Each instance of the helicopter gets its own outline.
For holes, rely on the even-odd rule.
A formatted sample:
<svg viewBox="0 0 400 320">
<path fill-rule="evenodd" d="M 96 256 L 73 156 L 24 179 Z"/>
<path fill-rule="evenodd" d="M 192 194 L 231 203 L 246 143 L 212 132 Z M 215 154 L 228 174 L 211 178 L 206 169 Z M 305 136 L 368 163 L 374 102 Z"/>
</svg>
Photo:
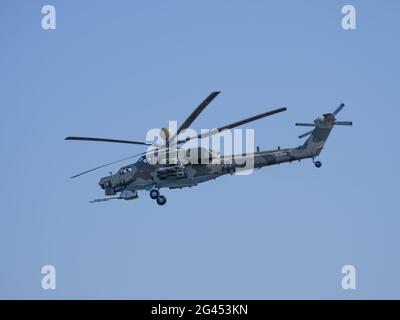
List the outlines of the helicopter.
<svg viewBox="0 0 400 320">
<path fill-rule="evenodd" d="M 134 158 L 139 158 L 136 162 L 122 167 L 116 172 L 101 178 L 98 184 L 104 191 L 106 197 L 89 201 L 93 203 L 118 199 L 127 200 L 137 199 L 139 190 L 148 191 L 151 199 L 161 206 L 166 204 L 167 198 L 159 192 L 163 188 L 175 189 L 195 186 L 228 174 L 236 174 L 250 160 L 255 170 L 268 166 L 306 159 L 311 159 L 316 167 L 320 168 L 322 163 L 315 160 L 320 154 L 334 126 L 352 126 L 352 121 L 336 121 L 336 115 L 346 106 L 341 104 L 331 113 L 327 113 L 309 123 L 296 123 L 296 126 L 312 127 L 312 129 L 300 135 L 299 139 L 309 136 L 304 143 L 297 147 L 262 151 L 257 147 L 256 151 L 249 153 L 236 155 L 232 157 L 222 156 L 214 150 L 202 147 L 192 148 L 185 148 L 180 146 L 195 139 L 201 139 L 224 132 L 250 122 L 254 121 L 286 111 L 288 109 L 283 107 L 262 113 L 218 128 L 210 131 L 189 137 L 181 138 L 182 135 L 207 106 L 219 95 L 221 91 L 214 91 L 204 100 L 198 106 L 180 126 L 174 134 L 167 128 L 160 129 L 161 143 L 151 143 L 142 141 L 73 136 L 68 136 L 64 140 L 77 141 L 89 141 L 130 144 L 148 146 L 147 151 L 99 166 L 70 177 L 75 178 L 87 173 L 124 161 Z M 183 154 L 185 161 L 179 155 Z"/>
</svg>

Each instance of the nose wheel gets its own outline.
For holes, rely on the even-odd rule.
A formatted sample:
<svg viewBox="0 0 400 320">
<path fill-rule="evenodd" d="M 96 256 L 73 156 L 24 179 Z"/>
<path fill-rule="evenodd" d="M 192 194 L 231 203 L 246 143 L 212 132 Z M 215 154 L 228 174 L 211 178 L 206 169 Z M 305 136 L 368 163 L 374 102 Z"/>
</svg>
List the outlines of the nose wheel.
<svg viewBox="0 0 400 320">
<path fill-rule="evenodd" d="M 323 164 L 319 161 L 315 161 L 314 164 L 316 168 L 320 168 L 322 165 Z"/>
</svg>

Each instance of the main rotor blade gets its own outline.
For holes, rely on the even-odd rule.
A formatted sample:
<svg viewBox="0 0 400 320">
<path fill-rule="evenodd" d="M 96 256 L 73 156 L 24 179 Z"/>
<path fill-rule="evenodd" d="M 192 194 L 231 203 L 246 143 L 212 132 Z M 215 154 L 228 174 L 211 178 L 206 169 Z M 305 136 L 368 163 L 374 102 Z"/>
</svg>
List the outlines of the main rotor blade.
<svg viewBox="0 0 400 320">
<path fill-rule="evenodd" d="M 65 140 L 84 141 L 90 141 L 103 142 L 122 143 L 128 144 L 147 145 L 151 145 L 151 144 L 139 141 L 125 140 L 112 139 L 102 138 L 82 137 L 75 137 L 71 136 L 73 137 L 66 137 Z"/>
<path fill-rule="evenodd" d="M 144 152 L 145 153 L 136 154 L 122 159 L 118 160 L 102 165 L 99 166 L 85 171 L 77 174 L 69 178 L 71 178 L 72 179 L 80 176 L 93 171 L 97 170 L 101 168 L 103 168 L 110 165 L 131 159 L 142 155 L 146 153 Z"/>
<path fill-rule="evenodd" d="M 309 135 L 313 133 L 314 129 L 312 130 L 311 130 L 299 136 L 298 138 L 302 138 Z"/>
<path fill-rule="evenodd" d="M 333 112 L 333 115 L 336 116 L 344 107 L 345 106 L 344 103 L 341 103 L 337 109 Z"/>
<path fill-rule="evenodd" d="M 178 141 L 178 144 L 186 142 L 193 139 L 200 139 L 205 138 L 212 135 L 217 134 L 224 130 L 231 129 L 250 122 L 255 121 L 259 119 L 279 113 L 287 110 L 287 107 L 283 107 L 254 116 L 226 125 L 217 129 L 212 130 L 203 134 L 200 134 L 196 136 L 189 138 L 185 140 Z"/>
<path fill-rule="evenodd" d="M 350 121 L 335 121 L 335 125 L 339 125 L 352 126 L 353 123 Z"/>
<path fill-rule="evenodd" d="M 184 130 L 190 127 L 190 126 L 193 122 L 200 114 L 215 98 L 220 92 L 221 91 L 214 91 L 202 102 L 200 104 L 189 116 L 182 124 L 179 128 L 177 132 L 177 135 Z"/>
<path fill-rule="evenodd" d="M 315 124 L 313 123 L 297 123 L 294 125 L 299 126 L 314 127 L 315 127 Z"/>
</svg>

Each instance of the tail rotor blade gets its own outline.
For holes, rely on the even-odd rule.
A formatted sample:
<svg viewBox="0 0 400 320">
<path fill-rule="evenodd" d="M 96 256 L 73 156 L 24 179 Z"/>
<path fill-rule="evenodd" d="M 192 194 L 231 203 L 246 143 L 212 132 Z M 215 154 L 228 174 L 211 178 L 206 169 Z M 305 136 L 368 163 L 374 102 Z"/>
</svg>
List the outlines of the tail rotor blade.
<svg viewBox="0 0 400 320">
<path fill-rule="evenodd" d="M 297 123 L 294 125 L 298 126 L 313 127 L 315 127 L 315 124 L 311 123 Z"/>
<path fill-rule="evenodd" d="M 335 121 L 335 125 L 351 126 L 352 126 L 353 123 L 350 121 Z"/>
<path fill-rule="evenodd" d="M 315 129 L 311 130 L 299 136 L 300 139 L 307 136 L 312 134 L 314 130 Z"/>
<path fill-rule="evenodd" d="M 343 103 L 341 103 L 337 109 L 333 112 L 334 117 L 335 116 L 344 108 L 345 104 Z"/>
</svg>

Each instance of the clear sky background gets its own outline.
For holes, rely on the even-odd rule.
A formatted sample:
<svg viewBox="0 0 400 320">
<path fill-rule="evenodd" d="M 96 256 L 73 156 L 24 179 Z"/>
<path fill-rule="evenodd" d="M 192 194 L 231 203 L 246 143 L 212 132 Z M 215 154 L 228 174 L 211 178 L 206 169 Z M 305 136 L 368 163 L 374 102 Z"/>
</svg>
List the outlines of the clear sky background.
<svg viewBox="0 0 400 320">
<path fill-rule="evenodd" d="M 189 299 L 202 298 L 237 299 L 302 298 L 400 298 L 398 129 L 399 113 L 400 2 L 396 1 L 57 1 L 2 1 L 0 5 L 0 143 L 2 179 L 0 185 L 0 298 L 138 298 Z M 281 106 L 287 106 L 287 112 L 247 125 L 255 130 L 256 144 L 265 149 L 296 146 L 301 143 L 297 136 L 306 130 L 294 126 L 295 121 L 311 121 L 317 116 L 334 110 L 341 101 L 347 104 L 338 119 L 354 121 L 354 127 L 337 127 L 333 131 L 320 158 L 324 166 L 318 169 L 309 161 L 265 168 L 249 176 L 228 176 L 190 189 L 162 191 L 168 198 L 167 206 L 160 207 L 144 193 L 139 200 L 88 204 L 89 200 L 103 196 L 97 180 L 119 165 L 71 180 L 71 174 L 144 150 L 140 146 L 63 141 L 66 135 L 80 135 L 143 140 L 148 129 L 166 126 L 169 120 L 183 121 L 212 90 L 223 91 L 193 125 L 193 129 L 212 128 Z M 57 30 L 46 31 L 41 28 L 41 7 L 46 4 L 55 5 L 57 12 Z M 343 30 L 341 26 L 341 7 L 346 4 L 355 5 L 357 12 L 357 30 Z M 41 267 L 47 264 L 55 265 L 57 273 L 57 290 L 41 289 Z M 341 268 L 349 263 L 357 269 L 357 290 L 343 290 Z"/>
</svg>

